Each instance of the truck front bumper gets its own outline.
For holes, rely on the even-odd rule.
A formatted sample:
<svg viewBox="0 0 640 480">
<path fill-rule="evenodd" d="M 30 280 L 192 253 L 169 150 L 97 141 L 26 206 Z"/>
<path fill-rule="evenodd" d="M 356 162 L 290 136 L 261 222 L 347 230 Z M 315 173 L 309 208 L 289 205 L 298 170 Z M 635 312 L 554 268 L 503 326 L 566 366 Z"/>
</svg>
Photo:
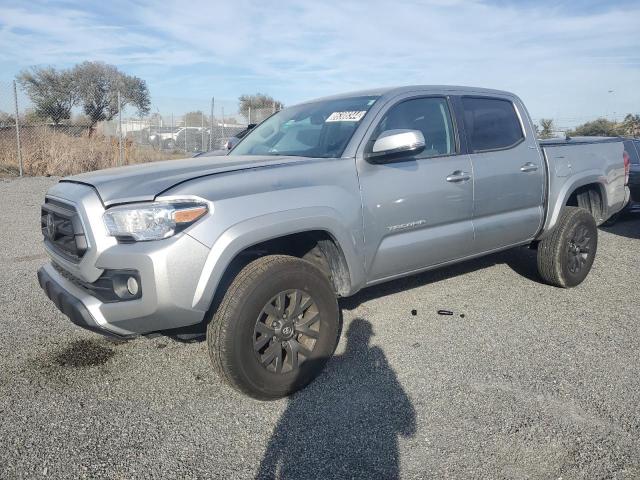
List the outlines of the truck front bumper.
<svg viewBox="0 0 640 480">
<path fill-rule="evenodd" d="M 135 271 L 140 283 L 141 294 L 138 299 L 106 300 L 96 293 L 96 288 L 75 276 L 60 264 L 57 258 L 52 259 L 57 265 L 48 262 L 38 270 L 38 280 L 45 293 L 72 322 L 81 327 L 110 336 L 128 337 L 190 326 L 202 322 L 207 311 L 194 306 L 194 292 L 209 249 L 184 233 L 172 238 L 156 242 L 141 242 L 137 244 L 120 244 L 112 246 L 100 254 L 96 265 L 105 271 L 112 270 Z"/>
<path fill-rule="evenodd" d="M 39 283 L 49 299 L 52 300 L 59 310 L 65 315 L 76 325 L 89 330 L 109 336 L 120 338 L 127 335 L 119 335 L 107 329 L 93 317 L 83 302 L 60 283 L 60 278 L 65 278 L 58 274 L 59 278 L 55 278 L 51 275 L 50 270 L 47 266 L 43 266 L 38 270 L 37 275 Z"/>
<path fill-rule="evenodd" d="M 102 218 L 105 210 L 100 198 L 92 187 L 78 183 L 60 182 L 48 190 L 42 210 L 41 225 L 45 234 L 44 247 L 53 262 L 44 265 L 38 272 L 39 282 L 46 294 L 73 323 L 97 332 L 123 337 L 139 335 L 191 326 L 201 322 L 208 308 L 208 303 L 195 298 L 196 289 L 211 249 L 188 234 L 188 229 L 166 239 L 128 243 L 122 243 L 108 233 Z M 127 295 L 129 277 L 134 277 L 138 286 L 135 294 Z M 50 220 L 54 228 L 50 236 L 44 229 Z M 83 239 L 79 248 L 78 237 Z M 74 243 L 76 248 L 66 248 Z"/>
</svg>

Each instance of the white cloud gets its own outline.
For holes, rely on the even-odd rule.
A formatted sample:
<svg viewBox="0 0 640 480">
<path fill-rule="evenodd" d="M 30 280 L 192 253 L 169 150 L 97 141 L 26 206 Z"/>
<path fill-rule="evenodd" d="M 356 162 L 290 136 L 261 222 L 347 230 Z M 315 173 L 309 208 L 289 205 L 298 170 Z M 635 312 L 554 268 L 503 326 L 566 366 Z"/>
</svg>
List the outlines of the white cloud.
<svg viewBox="0 0 640 480">
<path fill-rule="evenodd" d="M 186 2 L 170 1 L 115 5 L 112 11 L 125 13 L 126 27 L 114 12 L 103 17 L 80 8 L 58 9 L 17 6 L 0 10 L 0 62 L 24 66 L 32 64 L 67 64 L 86 59 L 98 59 L 117 64 L 147 79 L 155 94 L 198 96 L 234 96 L 245 91 L 266 90 L 290 102 L 319 95 L 379 85 L 425 83 L 467 84 L 508 89 L 520 94 L 529 105 L 534 117 L 551 116 L 574 122 L 599 114 L 639 112 L 640 106 L 640 37 L 637 33 L 640 5 L 592 11 L 576 7 L 571 11 L 539 3 L 524 7 L 455 0 L 387 2 L 376 0 L 368 2 L 337 1 L 276 3 L 241 0 L 233 2 Z"/>
</svg>

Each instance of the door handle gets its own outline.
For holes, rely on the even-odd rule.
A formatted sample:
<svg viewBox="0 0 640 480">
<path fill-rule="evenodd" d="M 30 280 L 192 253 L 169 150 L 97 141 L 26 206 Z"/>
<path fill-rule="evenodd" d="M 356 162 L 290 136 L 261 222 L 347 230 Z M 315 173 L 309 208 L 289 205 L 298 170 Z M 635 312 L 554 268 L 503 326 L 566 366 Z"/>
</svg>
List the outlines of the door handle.
<svg viewBox="0 0 640 480">
<path fill-rule="evenodd" d="M 446 177 L 446 181 L 454 183 L 463 182 L 470 180 L 471 178 L 470 174 L 466 172 L 458 170 L 456 170 Z"/>
<path fill-rule="evenodd" d="M 526 163 L 520 167 L 520 171 L 525 173 L 528 172 L 538 171 L 538 166 L 532 163 L 532 162 L 528 162 Z"/>
</svg>

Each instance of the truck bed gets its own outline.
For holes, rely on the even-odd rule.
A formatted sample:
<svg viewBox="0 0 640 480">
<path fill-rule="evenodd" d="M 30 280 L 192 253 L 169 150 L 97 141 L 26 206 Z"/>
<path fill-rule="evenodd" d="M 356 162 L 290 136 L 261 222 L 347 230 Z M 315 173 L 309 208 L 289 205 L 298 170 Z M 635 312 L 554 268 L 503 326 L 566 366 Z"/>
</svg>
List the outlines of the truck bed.
<svg viewBox="0 0 640 480">
<path fill-rule="evenodd" d="M 622 139 L 610 137 L 574 137 L 567 139 L 549 139 L 539 141 L 547 165 L 548 175 L 547 196 L 548 208 L 544 231 L 549 231 L 549 226 L 553 225 L 564 203 L 554 200 L 567 198 L 567 193 L 574 191 L 584 185 L 596 183 L 603 186 L 600 196 L 600 204 L 593 207 L 597 223 L 601 223 L 623 208 L 628 200 L 627 190 L 625 186 L 625 173 L 622 159 L 624 148 Z"/>
</svg>

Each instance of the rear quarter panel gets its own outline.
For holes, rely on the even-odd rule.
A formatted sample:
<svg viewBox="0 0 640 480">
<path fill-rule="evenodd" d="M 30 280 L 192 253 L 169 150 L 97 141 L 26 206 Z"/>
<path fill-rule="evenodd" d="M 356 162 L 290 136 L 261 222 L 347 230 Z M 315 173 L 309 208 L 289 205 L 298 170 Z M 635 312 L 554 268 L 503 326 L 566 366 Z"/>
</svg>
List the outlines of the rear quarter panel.
<svg viewBox="0 0 640 480">
<path fill-rule="evenodd" d="M 577 188 L 589 184 L 598 184 L 604 205 L 603 221 L 624 207 L 626 199 L 626 188 L 624 184 L 623 141 L 608 141 L 595 143 L 581 143 L 561 145 L 543 146 L 543 152 L 546 159 L 548 171 L 547 200 L 547 213 L 544 226 L 539 238 L 543 238 L 555 225 L 562 209 L 567 203 L 571 195 Z"/>
</svg>

